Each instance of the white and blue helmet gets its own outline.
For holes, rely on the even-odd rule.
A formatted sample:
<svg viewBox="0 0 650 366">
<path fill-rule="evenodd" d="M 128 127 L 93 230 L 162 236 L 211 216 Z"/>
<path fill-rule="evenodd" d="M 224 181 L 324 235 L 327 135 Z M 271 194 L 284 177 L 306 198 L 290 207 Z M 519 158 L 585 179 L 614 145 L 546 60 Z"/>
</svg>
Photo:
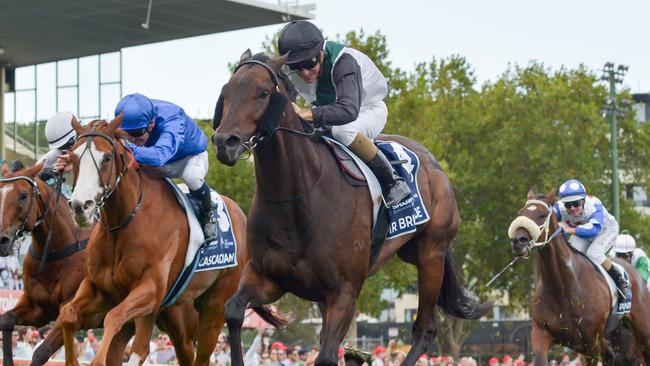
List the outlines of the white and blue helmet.
<svg viewBox="0 0 650 366">
<path fill-rule="evenodd" d="M 572 202 L 584 199 L 587 195 L 586 190 L 583 184 L 579 180 L 575 179 L 571 179 L 566 181 L 560 186 L 559 191 L 559 197 L 562 202 Z"/>
</svg>

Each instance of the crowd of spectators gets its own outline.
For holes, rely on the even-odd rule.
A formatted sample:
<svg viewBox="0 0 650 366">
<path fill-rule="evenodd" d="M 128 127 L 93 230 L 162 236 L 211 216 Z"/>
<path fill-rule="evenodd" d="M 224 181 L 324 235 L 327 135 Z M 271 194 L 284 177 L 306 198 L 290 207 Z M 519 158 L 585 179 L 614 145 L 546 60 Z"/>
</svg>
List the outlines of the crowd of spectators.
<svg viewBox="0 0 650 366">
<path fill-rule="evenodd" d="M 279 341 L 275 341 L 266 335 L 264 330 L 259 330 L 250 347 L 244 347 L 244 362 L 246 366 L 313 366 L 319 351 L 318 347 L 310 347 L 306 348 L 299 344 L 287 345 Z M 453 357 L 446 355 L 430 355 L 424 354 L 419 356 L 415 366 L 525 366 L 532 365 L 532 360 L 526 360 L 523 354 L 517 356 L 505 355 L 498 357 L 484 358 L 480 361 L 472 357 L 464 356 L 455 361 Z M 40 344 L 47 335 L 50 329 L 46 327 L 37 330 L 30 327 L 17 327 L 13 334 L 13 343 L 14 357 L 20 359 L 31 359 L 33 352 Z M 178 364 L 172 343 L 168 334 L 161 332 L 154 337 L 150 344 L 150 353 L 144 364 L 169 365 Z M 397 342 L 391 341 L 388 345 L 375 347 L 371 355 L 371 366 L 399 366 L 406 356 L 405 348 L 397 346 Z M 93 329 L 78 334 L 75 338 L 77 354 L 81 363 L 90 362 L 94 357 L 101 343 L 101 339 L 95 336 Z M 210 357 L 210 366 L 231 366 L 230 346 L 226 335 L 222 333 L 219 336 L 214 350 Z M 549 366 L 583 366 L 580 358 L 570 359 L 569 355 L 563 354 L 558 360 L 550 359 Z M 62 348 L 51 359 L 63 362 L 65 356 Z M 338 359 L 339 366 L 344 366 L 344 348 L 339 348 Z M 129 360 L 131 349 L 130 341 L 125 350 L 123 359 L 124 363 Z"/>
<path fill-rule="evenodd" d="M 15 290 L 23 290 L 22 262 L 19 258 L 19 254 L 15 253 L 6 257 L 0 257 L 0 289 Z"/>
</svg>

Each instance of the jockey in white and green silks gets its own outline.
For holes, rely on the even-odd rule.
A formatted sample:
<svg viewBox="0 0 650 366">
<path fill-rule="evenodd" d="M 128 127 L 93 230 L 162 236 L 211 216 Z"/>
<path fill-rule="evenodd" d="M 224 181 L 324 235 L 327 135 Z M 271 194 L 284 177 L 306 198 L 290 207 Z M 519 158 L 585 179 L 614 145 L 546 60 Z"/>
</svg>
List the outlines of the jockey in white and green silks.
<svg viewBox="0 0 650 366">
<path fill-rule="evenodd" d="M 398 203 L 410 194 L 410 187 L 393 169 L 388 160 L 374 144 L 372 140 L 380 134 L 386 124 L 388 111 L 383 99 L 387 96 L 388 86 L 385 77 L 369 57 L 358 51 L 335 42 L 325 41 L 321 32 L 315 25 L 307 21 L 292 21 L 283 28 L 278 39 L 278 47 L 282 55 L 287 55 L 287 66 L 292 72 L 289 76 L 300 94 L 305 100 L 314 106 L 309 109 L 303 109 L 294 104 L 294 109 L 304 120 L 313 121 L 316 125 L 332 127 L 331 131 L 333 138 L 345 145 L 364 161 L 377 177 L 382 187 L 383 195 L 387 205 L 392 206 Z"/>
</svg>

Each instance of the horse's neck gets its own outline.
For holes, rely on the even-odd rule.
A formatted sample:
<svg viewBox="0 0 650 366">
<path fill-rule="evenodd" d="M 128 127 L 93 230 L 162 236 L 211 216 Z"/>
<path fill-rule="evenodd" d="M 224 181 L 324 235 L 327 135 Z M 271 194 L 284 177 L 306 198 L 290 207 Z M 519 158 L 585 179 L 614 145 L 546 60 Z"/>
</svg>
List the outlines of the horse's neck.
<svg viewBox="0 0 650 366">
<path fill-rule="evenodd" d="M 46 192 L 46 196 L 43 197 L 45 204 L 50 206 L 42 220 L 41 224 L 34 228 L 32 232 L 32 244 L 37 251 L 42 252 L 49 236 L 51 237 L 50 246 L 50 252 L 76 242 L 76 228 L 69 213 L 63 196 L 56 193 L 48 187 L 39 187 L 42 192 Z M 41 203 L 38 201 L 39 208 L 38 212 L 39 218 L 45 211 L 46 207 L 40 207 Z M 56 199 L 60 200 L 55 211 Z M 55 212 L 56 216 L 52 217 Z"/>
<path fill-rule="evenodd" d="M 581 268 L 574 253 L 570 249 L 568 244 L 561 232 L 548 244 L 539 250 L 539 264 L 541 280 L 550 285 L 560 292 L 570 292 L 572 287 L 578 285 L 577 280 Z M 549 236 L 558 229 L 558 223 L 553 219 L 549 225 Z"/>
<path fill-rule="evenodd" d="M 271 137 L 259 144 L 255 150 L 256 188 L 256 193 L 264 198 L 272 200 L 282 200 L 303 194 L 315 184 L 323 173 L 324 163 L 319 155 L 316 143 L 309 138 L 278 131 Z M 302 131 L 302 125 L 293 113 L 288 113 L 281 126 L 295 130 Z"/>
</svg>

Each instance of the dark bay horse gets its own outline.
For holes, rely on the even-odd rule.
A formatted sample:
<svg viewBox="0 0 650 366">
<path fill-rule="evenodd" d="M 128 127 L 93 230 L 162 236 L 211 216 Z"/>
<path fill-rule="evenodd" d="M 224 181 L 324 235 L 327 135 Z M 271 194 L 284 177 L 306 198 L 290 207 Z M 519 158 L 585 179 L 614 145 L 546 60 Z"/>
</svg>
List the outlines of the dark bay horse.
<svg viewBox="0 0 650 366">
<path fill-rule="evenodd" d="M 85 247 L 93 227 L 82 229 L 76 227 L 66 206 L 66 197 L 58 194 L 37 176 L 44 164 L 38 164 L 30 168 L 11 172 L 3 165 L 3 178 L 0 182 L 0 255 L 8 255 L 19 231 L 28 231 L 32 233 L 32 243 L 23 265 L 24 291 L 14 308 L 0 316 L 0 328 L 3 332 L 3 365 L 12 365 L 11 344 L 11 333 L 15 325 L 20 325 L 40 327 L 56 319 L 62 306 L 72 299 L 86 273 L 86 252 Z M 158 318 L 158 327 L 171 333 L 177 355 L 181 365 L 190 365 L 194 355 L 193 341 L 196 336 L 198 316 L 191 304 L 185 303 L 165 309 Z M 32 365 L 43 365 L 63 344 L 62 331 L 59 325 L 55 324 L 40 347 L 34 352 Z M 109 362 L 113 365 L 122 365 L 121 351 L 133 332 L 131 328 L 113 345 L 116 350 L 114 359 Z M 80 327 L 86 329 L 102 327 L 103 314 L 91 314 L 81 322 Z M 48 236 L 52 236 L 48 253 L 44 254 Z M 43 271 L 39 270 L 42 257 L 45 261 Z M 57 198 L 61 211 L 55 206 Z"/>
<path fill-rule="evenodd" d="M 78 322 L 80 315 L 106 312 L 104 323 L 104 339 L 91 365 L 105 365 L 109 354 L 109 344 L 127 322 L 135 322 L 135 336 L 130 363 L 136 365 L 143 362 L 149 353 L 149 342 L 153 328 L 153 322 L 164 298 L 183 268 L 189 236 L 189 227 L 184 209 L 180 206 L 158 170 L 139 167 L 131 153 L 121 141 L 127 135 L 118 128 L 122 120 L 120 116 L 109 123 L 98 120 L 85 127 L 73 121 L 78 138 L 72 153 L 75 186 L 69 204 L 77 224 L 82 226 L 93 221 L 96 208 L 100 208 L 101 216 L 88 244 L 87 255 L 88 276 L 83 280 L 73 300 L 63 307 L 60 318 L 63 327 L 67 364 L 76 364 L 73 336 L 79 326 Z M 207 365 L 224 321 L 224 302 L 236 291 L 242 267 L 250 259 L 245 244 L 246 217 L 235 202 L 224 196 L 224 201 L 230 214 L 238 248 L 238 266 L 220 270 L 197 272 L 176 303 L 193 303 L 199 313 L 197 354 L 194 365 Z M 255 309 L 264 319 L 279 327 L 283 321 L 266 307 L 260 307 Z"/>
<path fill-rule="evenodd" d="M 411 366 L 433 341 L 435 336 L 434 309 L 436 302 L 448 313 L 464 319 L 477 319 L 490 310 L 490 304 L 480 304 L 461 287 L 449 250 L 450 243 L 456 233 L 460 219 L 451 183 L 434 158 L 423 146 L 401 136 L 381 136 L 405 145 L 419 156 L 421 167 L 417 177 L 423 201 L 432 219 L 418 227 L 417 232 L 386 241 L 373 266 L 369 265 L 371 228 L 373 224 L 371 198 L 366 187 L 354 187 L 346 182 L 325 143 L 306 137 L 305 128 L 287 100 L 292 86 L 280 70 L 287 57 L 270 60 L 261 54 L 252 59 L 248 50 L 243 54 L 237 69 L 229 81 L 223 88 L 214 123 L 217 128 L 213 137 L 218 159 L 228 165 L 234 165 L 247 148 L 253 151 L 255 162 L 256 194 L 248 218 L 248 236 L 252 259 L 246 267 L 237 293 L 226 303 L 226 319 L 232 344 L 240 344 L 240 332 L 246 307 L 272 303 L 287 292 L 317 303 L 322 313 L 321 349 L 316 365 L 336 365 L 338 348 L 355 314 L 355 303 L 365 280 L 397 253 L 402 260 L 417 266 L 419 298 L 417 318 L 413 326 L 413 343 L 404 363 Z M 240 347 L 232 347 L 232 365 L 243 365 Z"/>
<path fill-rule="evenodd" d="M 614 363 L 615 358 L 623 358 L 622 365 L 642 364 L 637 353 L 642 352 L 649 361 L 650 330 L 650 294 L 639 274 L 624 261 L 613 259 L 628 271 L 632 283 L 633 297 L 631 312 L 618 326 L 626 328 L 616 332 L 631 331 L 637 344 L 628 355 L 619 355 L 619 346 L 605 337 L 606 323 L 611 310 L 612 297 L 606 280 L 582 254 L 571 248 L 562 234 L 551 236 L 560 228 L 552 207 L 556 199 L 554 192 L 536 197 L 531 190 L 525 205 L 518 213 L 519 217 L 511 225 L 511 244 L 515 256 L 528 256 L 534 245 L 539 247 L 538 264 L 540 276 L 531 301 L 532 332 L 531 339 L 536 366 L 547 365 L 549 347 L 555 344 L 566 346 L 586 356 L 589 364 L 595 365 L 600 358 L 608 364 Z"/>
</svg>

